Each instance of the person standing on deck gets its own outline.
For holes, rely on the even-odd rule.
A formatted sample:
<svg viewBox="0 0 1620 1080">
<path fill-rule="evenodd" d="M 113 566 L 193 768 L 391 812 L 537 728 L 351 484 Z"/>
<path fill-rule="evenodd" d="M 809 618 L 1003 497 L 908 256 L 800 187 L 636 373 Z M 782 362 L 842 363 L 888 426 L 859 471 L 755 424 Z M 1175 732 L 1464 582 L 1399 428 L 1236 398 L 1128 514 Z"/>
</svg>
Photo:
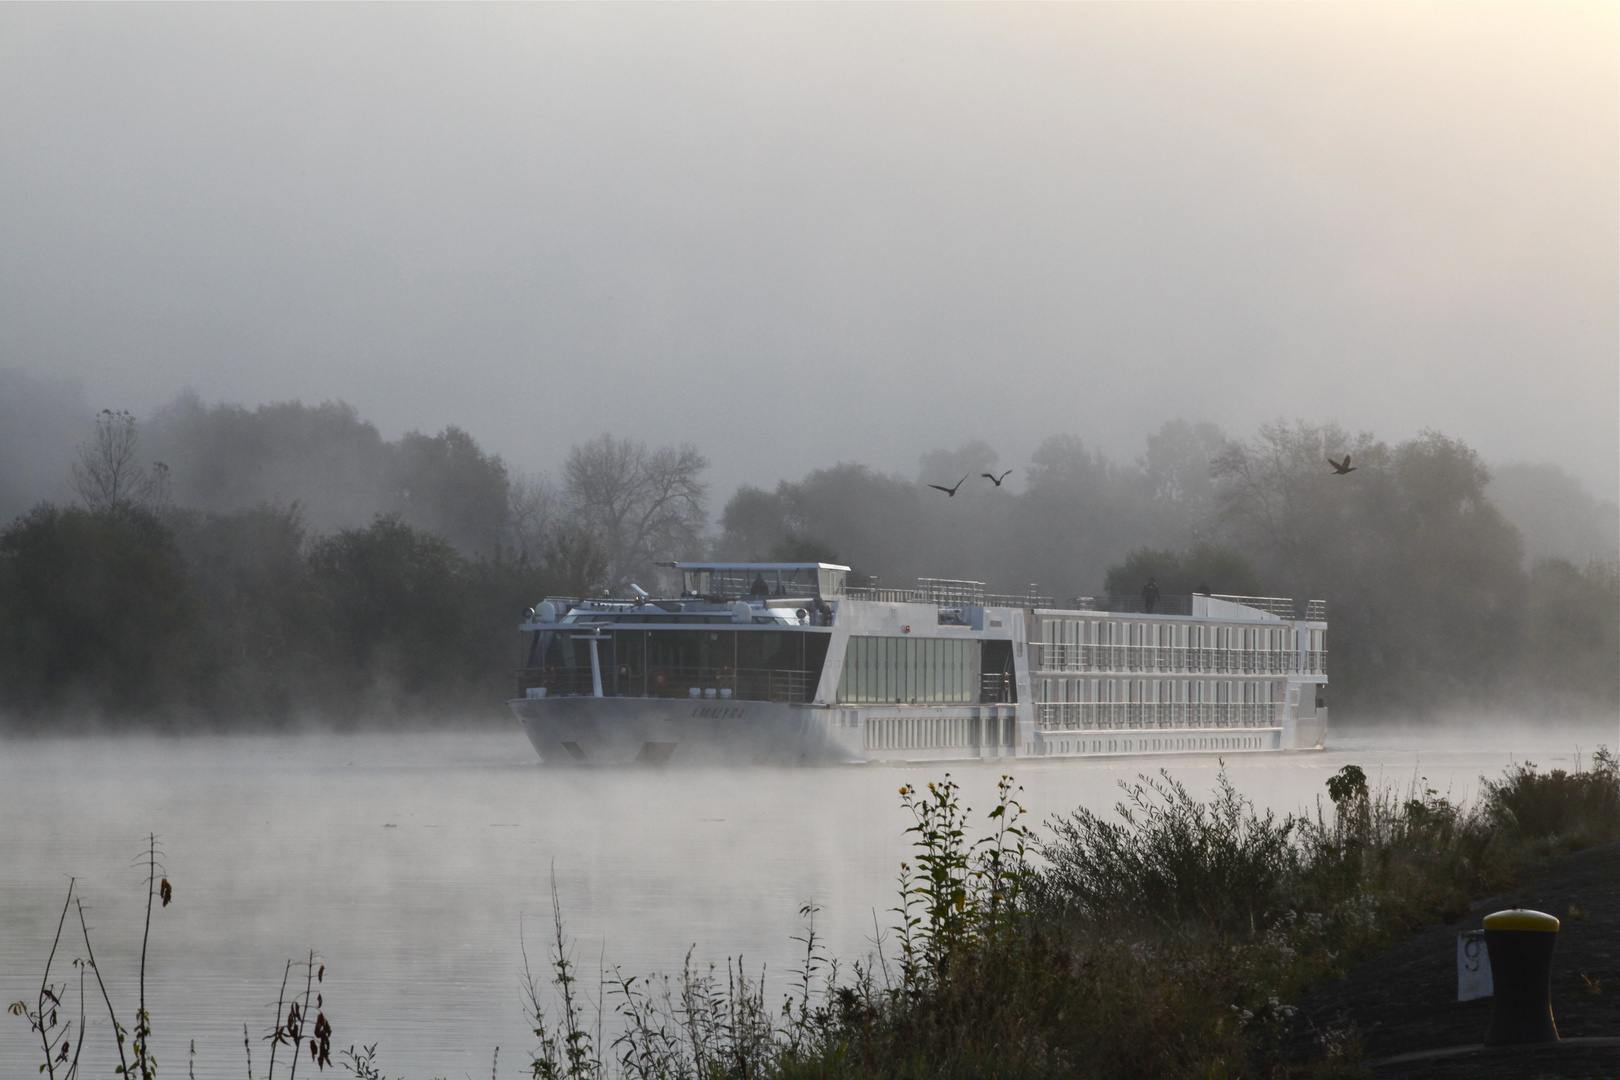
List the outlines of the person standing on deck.
<svg viewBox="0 0 1620 1080">
<path fill-rule="evenodd" d="M 1142 590 L 1143 609 L 1145 613 L 1153 613 L 1160 595 L 1160 591 L 1154 579 L 1151 576 Z"/>
</svg>

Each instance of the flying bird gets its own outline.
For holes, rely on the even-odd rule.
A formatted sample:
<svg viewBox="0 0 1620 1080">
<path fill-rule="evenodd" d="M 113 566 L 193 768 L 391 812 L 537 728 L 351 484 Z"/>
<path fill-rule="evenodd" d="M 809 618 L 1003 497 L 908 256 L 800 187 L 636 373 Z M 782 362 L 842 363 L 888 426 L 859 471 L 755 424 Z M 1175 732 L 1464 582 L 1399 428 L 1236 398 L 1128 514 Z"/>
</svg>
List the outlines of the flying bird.
<svg viewBox="0 0 1620 1080">
<path fill-rule="evenodd" d="M 991 480 L 995 486 L 1000 487 L 1004 478 L 1014 470 L 1010 469 L 1002 473 L 1000 477 L 994 475 L 989 473 L 982 473 L 981 476 Z"/>
<path fill-rule="evenodd" d="M 956 485 L 948 488 L 940 485 L 930 484 L 926 486 L 943 492 L 949 497 L 953 497 L 962 484 L 967 478 L 966 474 Z"/>
<path fill-rule="evenodd" d="M 1355 467 L 1350 465 L 1351 456 L 1347 453 L 1342 462 L 1334 461 L 1330 456 L 1327 460 L 1334 470 L 1334 475 L 1345 475 L 1350 472 L 1355 471 Z"/>
</svg>

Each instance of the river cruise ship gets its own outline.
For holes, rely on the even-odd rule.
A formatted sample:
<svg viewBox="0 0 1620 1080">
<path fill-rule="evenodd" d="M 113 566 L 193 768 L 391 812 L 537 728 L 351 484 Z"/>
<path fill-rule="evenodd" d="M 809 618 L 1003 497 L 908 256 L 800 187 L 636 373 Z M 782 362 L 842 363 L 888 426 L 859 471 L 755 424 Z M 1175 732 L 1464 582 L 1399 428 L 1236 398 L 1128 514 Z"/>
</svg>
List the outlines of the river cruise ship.
<svg viewBox="0 0 1620 1080">
<path fill-rule="evenodd" d="M 1063 605 L 1041 596 L 990 596 L 980 582 L 923 578 L 911 589 L 849 588 L 847 567 L 823 563 L 705 563 L 667 563 L 680 577 L 679 595 L 657 599 L 633 585 L 631 599 L 547 599 L 532 608 L 521 626 L 526 656 L 510 706 L 545 763 L 589 765 L 679 762 L 891 763 L 1298 750 L 1320 748 L 1327 732 L 1324 602 L 1219 595 L 1077 598 Z"/>
</svg>

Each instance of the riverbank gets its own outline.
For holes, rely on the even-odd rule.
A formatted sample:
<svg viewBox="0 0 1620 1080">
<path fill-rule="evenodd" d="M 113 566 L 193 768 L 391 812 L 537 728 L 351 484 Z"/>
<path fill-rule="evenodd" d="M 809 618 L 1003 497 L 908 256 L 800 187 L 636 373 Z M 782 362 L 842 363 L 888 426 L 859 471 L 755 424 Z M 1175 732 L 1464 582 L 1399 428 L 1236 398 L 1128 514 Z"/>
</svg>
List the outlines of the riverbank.
<svg viewBox="0 0 1620 1080">
<path fill-rule="evenodd" d="M 1620 771 L 1613 755 L 1599 748 L 1587 769 L 1540 771 L 1526 763 L 1484 783 L 1478 802 L 1458 805 L 1419 781 L 1405 790 L 1370 787 L 1363 769 L 1349 765 L 1327 781 L 1332 812 L 1303 817 L 1258 812 L 1223 778 L 1213 798 L 1200 801 L 1168 775 L 1132 786 L 1114 816 L 1079 810 L 1028 839 L 1039 850 L 1039 865 L 1010 883 L 999 875 L 1000 837 L 971 844 L 950 785 L 928 786 L 931 815 L 917 814 L 914 895 L 923 916 L 909 925 L 919 948 L 904 939 L 899 988 L 857 983 L 824 1022 L 808 1062 L 789 1055 L 778 1068 L 782 1076 L 1094 1078 L 1356 1076 L 1415 1065 L 1443 1076 L 1460 1063 L 1452 1058 L 1390 1059 L 1482 1039 L 1481 1007 L 1447 1009 L 1446 971 L 1457 927 L 1513 901 L 1560 907 L 1572 923 L 1612 922 L 1616 866 L 1605 857 L 1620 839 Z M 1600 997 L 1614 943 L 1572 932 L 1560 992 Z M 1601 1059 L 1604 1045 L 1582 1042 L 1560 1048 L 1556 1075 Z M 1570 1007 L 1570 1036 L 1587 1039 L 1583 1026 L 1607 1032 L 1602 1009 L 1586 1002 Z M 1505 886 L 1539 878 L 1552 884 L 1504 899 Z M 1386 957 L 1350 981 L 1339 971 L 1368 957 Z M 998 904 L 1013 895 L 1021 917 L 1005 920 Z M 1511 1073 L 1515 1052 L 1489 1058 Z M 1328 986 L 1349 985 L 1337 1009 Z M 1562 876 L 1543 879 L 1554 863 Z"/>
<path fill-rule="evenodd" d="M 141 889 L 129 861 L 151 829 L 162 844 L 176 900 L 154 916 L 151 994 L 159 1058 L 184 1063 L 195 1039 L 199 1077 L 241 1068 L 243 1022 L 263 1033 L 284 961 L 313 944 L 327 966 L 324 992 L 338 1047 L 375 1042 L 388 1076 L 484 1075 L 497 1045 L 503 1073 L 523 1072 L 531 1041 L 519 1007 L 517 942 L 521 923 L 537 973 L 544 975 L 552 881 L 593 1000 L 598 963 L 630 973 L 678 972 L 689 947 L 698 971 L 742 954 L 752 980 L 765 970 L 769 1004 L 779 1006 L 804 958 L 798 907 L 814 900 L 820 953 L 848 961 L 868 956 L 876 930 L 894 925 L 894 871 L 912 853 L 896 786 L 939 779 L 937 770 L 660 770 L 557 772 L 538 768 L 519 734 L 69 740 L 9 742 L 0 758 L 0 862 L 9 868 L 0 923 L 0 980 L 7 1002 L 37 993 L 39 966 L 61 907 L 65 873 L 78 877 L 115 1000 L 131 992 L 140 939 Z M 1076 1034 L 1063 1049 L 1096 1076 L 1259 1075 L 1240 1054 L 1215 1075 L 1173 1067 L 1221 1044 L 1198 1041 L 1224 1021 L 1229 1036 L 1236 1003 L 1263 1016 L 1273 981 L 1233 984 L 1232 947 L 1259 961 L 1285 955 L 1247 946 L 1246 916 L 1235 940 L 1144 940 L 1139 926 L 1069 938 L 1086 949 L 1090 969 L 1053 969 L 1095 1022 L 1082 1032 L 1058 1010 L 1036 1018 Z M 1225 775 L 1264 812 L 1308 809 L 1345 764 L 1360 763 L 1373 790 L 1422 780 L 1462 805 L 1480 799 L 1475 781 L 1531 757 L 1545 768 L 1578 768 L 1568 749 L 1602 742 L 1602 732 L 1530 728 L 1482 733 L 1467 744 L 1413 737 L 1352 743 L 1319 754 L 1239 756 L 1226 761 Z M 1106 816 L 1120 795 L 1116 783 L 1158 763 L 1128 760 L 1081 767 L 1033 763 L 1018 776 L 1036 821 L 1055 809 L 1087 806 Z M 0 1031 L 0 1075 L 32 1075 L 38 1063 L 21 1027 Z M 1214 759 L 1182 758 L 1167 765 L 1203 801 L 1222 768 Z M 974 808 L 970 835 L 979 835 L 996 774 L 977 768 L 958 775 Z M 978 995 L 986 1001 L 1059 1002 L 1035 982 Z M 1133 1073 L 1104 1070 L 1099 1050 L 1157 1052 Z M 93 1017 L 85 1071 L 109 1073 L 109 1043 Z M 1432 913 L 1408 924 L 1421 931 L 1440 919 Z M 1281 1002 L 1302 1000 L 1283 986 Z"/>
<path fill-rule="evenodd" d="M 1545 1074 L 1562 1077 L 1620 1076 L 1620 843 L 1611 843 L 1572 854 L 1553 863 L 1538 881 L 1474 903 L 1464 917 L 1429 928 L 1386 952 L 1351 969 L 1344 978 L 1319 989 L 1299 1003 L 1302 1028 L 1327 1042 L 1355 1040 L 1370 1074 L 1380 1080 L 1449 1080 L 1453 1077 L 1504 1078 Z M 1555 1050 L 1544 1048 L 1426 1057 L 1416 1056 L 1480 1043 L 1488 1026 L 1492 999 L 1457 1002 L 1455 938 L 1461 932 L 1480 929 L 1483 916 L 1510 907 L 1525 907 L 1555 915 L 1561 922 L 1552 978 L 1553 1013 L 1561 1038 L 1581 1041 Z M 1586 1042 L 1615 1037 L 1616 1045 Z"/>
</svg>

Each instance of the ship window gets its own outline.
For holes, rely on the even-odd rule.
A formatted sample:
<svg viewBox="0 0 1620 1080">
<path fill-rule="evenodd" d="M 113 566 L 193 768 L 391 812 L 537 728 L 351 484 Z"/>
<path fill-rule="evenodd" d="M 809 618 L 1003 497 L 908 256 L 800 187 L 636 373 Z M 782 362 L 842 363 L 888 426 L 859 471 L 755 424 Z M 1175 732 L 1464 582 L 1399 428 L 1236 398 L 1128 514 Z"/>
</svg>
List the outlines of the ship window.
<svg viewBox="0 0 1620 1080">
<path fill-rule="evenodd" d="M 844 594 L 846 572 L 842 570 L 829 570 L 811 566 L 793 566 L 785 568 L 775 568 L 744 564 L 735 566 L 686 569 L 682 571 L 683 590 L 687 595 L 706 596 L 729 601 L 749 596 L 838 597 Z"/>
<path fill-rule="evenodd" d="M 571 634 L 543 630 L 537 634 L 531 657 L 531 667 L 573 668 L 580 662 L 589 665 L 588 652 L 584 647 L 577 648 Z"/>
<path fill-rule="evenodd" d="M 838 690 L 838 701 L 857 703 L 968 703 L 978 699 L 977 640 L 905 637 L 852 637 L 849 641 Z"/>
</svg>

